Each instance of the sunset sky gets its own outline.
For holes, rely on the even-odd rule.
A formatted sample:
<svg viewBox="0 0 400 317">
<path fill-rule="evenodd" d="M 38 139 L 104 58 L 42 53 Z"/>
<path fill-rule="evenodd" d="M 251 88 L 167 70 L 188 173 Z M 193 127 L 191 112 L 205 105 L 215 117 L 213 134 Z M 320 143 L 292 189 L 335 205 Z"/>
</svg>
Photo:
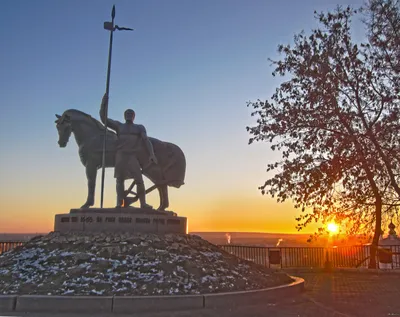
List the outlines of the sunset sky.
<svg viewBox="0 0 400 317">
<path fill-rule="evenodd" d="M 87 192 L 85 171 L 79 159 L 77 146 L 73 137 L 64 149 L 59 148 L 54 116 L 71 108 L 78 109 L 99 119 L 98 111 L 105 88 L 109 33 L 103 29 L 103 22 L 110 20 L 111 5 L 116 4 L 116 25 L 136 28 L 134 32 L 116 32 L 114 39 L 109 108 L 109 118 L 123 121 L 123 111 L 130 107 L 136 111 L 136 122 L 145 125 L 150 136 L 180 145 L 186 155 L 187 167 L 185 185 L 179 189 L 170 188 L 170 209 L 189 218 L 189 231 L 246 231 L 295 233 L 297 211 L 289 204 L 279 204 L 259 192 L 258 187 L 267 179 L 266 164 L 280 157 L 269 149 L 269 144 L 247 145 L 249 136 L 245 128 L 253 123 L 246 101 L 270 96 L 281 80 L 271 76 L 272 68 L 267 58 L 277 58 L 277 45 L 291 42 L 294 34 L 302 30 L 308 31 L 316 25 L 312 11 L 332 9 L 338 4 L 360 5 L 362 1 L 322 0 L 283 1 L 239 0 L 163 0 L 135 1 L 131 0 L 53 1 L 36 0 L 30 1 L 14 0 L 1 3 L 0 37 L 2 47 L 0 51 L 1 105 L 0 128 L 0 232 L 47 232 L 53 229 L 54 215 L 81 206 L 85 201 Z M 115 207 L 115 181 L 112 168 L 106 172 L 105 207 Z M 153 207 L 158 207 L 158 195 L 155 191 L 147 200 Z M 100 206 L 100 188 L 101 170 L 97 179 L 96 206 Z M 306 232 L 312 232 L 316 227 L 310 227 Z"/>
</svg>

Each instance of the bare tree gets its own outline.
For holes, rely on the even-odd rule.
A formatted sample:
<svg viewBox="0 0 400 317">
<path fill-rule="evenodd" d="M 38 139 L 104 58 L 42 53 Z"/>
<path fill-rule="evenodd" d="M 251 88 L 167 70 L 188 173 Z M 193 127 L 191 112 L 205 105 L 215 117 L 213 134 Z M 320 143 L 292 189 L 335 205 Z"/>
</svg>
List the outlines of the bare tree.
<svg viewBox="0 0 400 317">
<path fill-rule="evenodd" d="M 386 66 L 379 62 L 383 50 L 374 44 L 373 27 L 369 24 L 370 42 L 357 44 L 351 40 L 351 18 L 359 12 L 348 7 L 344 8 L 339 7 L 333 12 L 315 14 L 321 26 L 307 35 L 303 32 L 294 36 L 294 45 L 281 45 L 278 49 L 283 56 L 281 60 L 272 62 L 275 67 L 273 75 L 290 76 L 276 90 L 270 100 L 251 102 L 247 105 L 254 108 L 252 115 L 257 117 L 257 126 L 246 127 L 252 136 L 248 142 L 265 141 L 272 143 L 271 148 L 282 152 L 282 160 L 269 164 L 267 170 L 277 170 L 276 174 L 259 187 L 263 194 L 267 193 L 279 201 L 293 200 L 296 208 L 302 208 L 302 215 L 298 218 L 300 230 L 313 221 L 327 221 L 333 218 L 337 221 L 349 223 L 352 231 L 368 230 L 374 228 L 371 252 L 371 267 L 375 267 L 375 254 L 381 232 L 383 213 L 389 213 L 396 209 L 400 193 L 398 178 L 400 168 L 398 152 L 400 140 L 397 134 L 399 127 L 399 86 L 395 75 L 396 66 L 392 60 Z M 387 66 L 394 64 L 394 69 Z"/>
</svg>

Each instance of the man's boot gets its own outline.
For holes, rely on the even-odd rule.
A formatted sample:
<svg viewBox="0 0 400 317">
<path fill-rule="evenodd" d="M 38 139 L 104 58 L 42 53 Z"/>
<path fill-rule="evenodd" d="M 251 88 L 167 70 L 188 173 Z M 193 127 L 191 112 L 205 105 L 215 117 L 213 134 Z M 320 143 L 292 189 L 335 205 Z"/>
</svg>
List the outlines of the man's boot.
<svg viewBox="0 0 400 317">
<path fill-rule="evenodd" d="M 141 208 L 150 209 L 152 209 L 152 206 L 147 204 L 145 194 L 146 196 L 145 190 L 144 183 L 138 183 L 137 186 L 137 194 L 139 197 L 140 204 Z"/>
<path fill-rule="evenodd" d="M 117 203 L 116 208 L 121 208 L 123 205 L 125 193 L 124 192 L 124 180 L 120 179 L 117 179 L 116 182 L 116 187 L 117 199 Z"/>
</svg>

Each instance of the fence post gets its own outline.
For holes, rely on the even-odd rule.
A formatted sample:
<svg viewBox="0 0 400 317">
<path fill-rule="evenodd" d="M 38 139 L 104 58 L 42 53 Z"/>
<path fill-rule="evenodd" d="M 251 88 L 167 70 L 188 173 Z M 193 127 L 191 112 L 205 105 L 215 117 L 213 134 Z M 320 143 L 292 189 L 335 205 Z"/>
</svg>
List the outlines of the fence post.
<svg viewBox="0 0 400 317">
<path fill-rule="evenodd" d="M 329 258 L 329 248 L 324 249 L 326 250 L 326 255 L 325 259 L 324 268 L 326 271 L 331 271 L 332 269 L 332 263 Z"/>
</svg>

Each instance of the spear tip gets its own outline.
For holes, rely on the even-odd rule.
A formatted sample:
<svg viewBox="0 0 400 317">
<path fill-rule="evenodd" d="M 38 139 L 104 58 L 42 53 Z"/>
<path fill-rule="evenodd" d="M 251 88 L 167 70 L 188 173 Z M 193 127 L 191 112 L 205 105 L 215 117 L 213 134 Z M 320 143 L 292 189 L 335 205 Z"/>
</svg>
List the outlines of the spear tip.
<svg viewBox="0 0 400 317">
<path fill-rule="evenodd" d="M 115 17 L 115 5 L 113 5 L 111 17 L 114 19 Z"/>
</svg>

